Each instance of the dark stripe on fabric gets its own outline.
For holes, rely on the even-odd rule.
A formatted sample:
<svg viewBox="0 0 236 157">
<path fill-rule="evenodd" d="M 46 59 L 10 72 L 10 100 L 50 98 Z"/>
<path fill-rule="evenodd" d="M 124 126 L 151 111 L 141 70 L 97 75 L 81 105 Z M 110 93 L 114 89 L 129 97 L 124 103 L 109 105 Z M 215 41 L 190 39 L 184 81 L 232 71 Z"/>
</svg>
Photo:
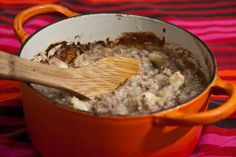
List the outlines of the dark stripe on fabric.
<svg viewBox="0 0 236 157">
<path fill-rule="evenodd" d="M 229 119 L 225 119 L 215 123 L 209 125 L 213 125 L 221 128 L 229 129 L 232 128 L 236 128 L 236 118 L 227 118 Z"/>
<path fill-rule="evenodd" d="M 54 14 L 47 16 L 45 15 L 37 16 L 37 19 L 41 19 L 45 21 L 46 22 L 51 23 L 58 20 L 58 19 L 62 19 L 66 18 L 62 15 L 58 14 Z M 14 17 L 0 17 L 0 26 L 7 27 L 9 27 L 13 32 L 13 22 Z M 33 26 L 34 24 L 35 28 L 37 25 L 38 27 L 40 26 L 36 23 L 30 23 L 30 27 L 31 25 Z M 27 24 L 24 26 L 26 27 L 29 25 Z M 7 19 L 9 20 L 6 20 Z"/>
<path fill-rule="evenodd" d="M 7 99 L 9 100 L 1 101 L 0 102 L 0 115 L 1 113 L 1 107 L 4 107 L 2 106 L 7 107 L 5 106 L 12 107 L 22 107 L 22 104 L 21 99 Z M 18 115 L 17 118 L 19 118 Z"/>
<path fill-rule="evenodd" d="M 179 12 L 175 11 L 165 11 L 165 9 L 158 8 L 156 9 L 148 8 L 150 9 L 146 9 L 140 8 L 142 9 L 137 8 L 133 9 L 136 11 L 133 11 L 128 8 L 124 9 L 114 10 L 111 12 L 121 12 L 135 14 L 150 15 L 148 16 L 156 14 L 157 11 L 160 16 L 170 15 L 168 14 L 176 15 L 180 15 L 184 17 L 187 16 L 188 18 L 190 14 L 192 18 L 193 17 L 195 16 L 199 17 L 204 16 L 204 18 L 206 14 L 207 18 L 209 16 L 216 16 L 215 11 L 209 12 L 205 11 L 205 12 L 203 15 L 201 10 L 197 15 L 195 12 L 188 11 L 190 12 L 186 15 L 186 13 L 181 11 L 181 9 Z M 104 12 L 100 10 L 98 12 L 95 7 L 94 11 L 93 8 L 89 9 L 87 9 L 91 11 L 83 10 L 79 10 L 80 6 L 71 5 L 71 4 L 67 2 L 63 2 L 63 5 L 65 5 L 71 9 L 75 11 L 78 11 L 83 13 L 90 12 L 88 13 L 93 13 Z M 234 14 L 235 13 L 236 15 L 235 9 L 233 10 L 218 10 L 217 12 L 217 16 L 222 15 Z M 105 12 L 109 12 L 110 11 L 106 11 L 105 7 L 104 10 Z"/>
<path fill-rule="evenodd" d="M 80 4 L 74 5 L 71 3 L 65 2 L 61 2 L 64 4 L 70 4 L 71 7 L 76 8 L 79 10 L 77 11 L 91 10 L 95 10 L 95 12 L 100 11 L 114 11 L 126 9 L 127 10 L 132 9 L 140 10 L 141 8 L 148 9 L 153 9 L 172 10 L 177 10 L 181 11 L 182 9 L 185 10 L 190 10 L 194 9 L 203 10 L 211 10 L 218 9 L 231 8 L 235 6 L 236 4 L 235 2 L 223 3 L 210 3 L 206 4 L 202 3 L 192 4 L 182 5 L 184 4 L 176 5 L 166 5 L 140 2 L 132 3 L 126 3 L 118 5 L 108 6 L 110 7 L 104 6 L 93 6 L 89 5 L 89 6 Z"/>
<path fill-rule="evenodd" d="M 20 10 L 17 6 L 16 8 L 11 8 L 5 9 L 7 8 L 1 8 L 0 11 L 1 16 L 2 14 L 3 13 L 14 14 L 15 15 L 21 11 L 23 10 L 21 8 Z"/>
<path fill-rule="evenodd" d="M 196 15 L 198 14 L 192 15 L 187 15 L 189 14 L 182 15 L 172 14 L 172 16 L 175 16 L 183 18 L 206 18 L 204 19 L 211 18 L 218 18 L 231 17 L 235 17 L 236 15 L 236 13 L 227 13 L 229 14 L 218 15 L 220 14 L 215 15 L 217 14 L 207 15 Z M 142 16 L 146 16 L 152 18 L 166 18 L 170 17 L 170 14 L 166 13 L 168 14 L 164 14 L 160 13 L 162 14 L 154 13 L 156 14 L 144 15 Z M 138 14 L 141 15 L 143 14 Z M 127 13 L 129 13 L 128 11 Z"/>
<path fill-rule="evenodd" d="M 161 10 L 153 10 L 153 11 L 151 14 L 149 9 L 145 9 L 145 12 L 141 7 L 138 11 L 136 7 L 133 11 L 133 9 L 125 9 L 121 10 L 111 11 L 113 13 L 119 13 L 134 14 L 141 15 L 153 18 L 160 18 L 169 17 L 170 14 L 172 14 L 172 16 L 177 16 L 183 18 L 201 18 L 203 17 L 207 19 L 207 18 L 218 17 L 220 18 L 225 17 L 235 17 L 236 15 L 236 11 L 233 10 L 231 12 L 230 9 L 227 13 L 223 12 L 219 12 L 216 16 L 215 12 L 202 14 L 201 12 L 192 14 L 192 12 L 187 13 L 181 12 L 183 11 L 175 12 L 173 14 L 173 12 L 166 10 L 167 11 Z M 105 11 L 101 11 L 97 12 L 92 10 L 89 10 L 79 11 L 79 13 L 84 14 L 99 13 L 104 12 L 108 12 L 104 10 Z M 12 25 L 12 22 L 0 19 L 0 22 L 7 25 Z M 13 18 L 16 16 L 14 15 L 5 14 L 4 16 L 9 18 Z M 58 16 L 54 16 L 57 14 L 49 15 L 49 16 L 54 17 L 60 17 Z M 78 10 L 76 9 L 70 9 L 76 11 Z M 161 13 L 156 13 L 159 12 Z M 236 8 L 234 9 L 236 10 Z"/>
<path fill-rule="evenodd" d="M 228 53 L 230 52 L 224 51 L 225 52 L 220 51 L 222 52 L 217 51 L 216 53 L 216 51 L 213 53 L 217 61 L 217 57 L 235 57 L 235 54 L 234 54 L 236 51 L 234 52 Z"/>
<path fill-rule="evenodd" d="M 14 20 L 15 15 L 13 15 L 9 13 L 4 12 L 0 14 L 2 15 L 0 16 L 4 16 L 9 18 L 13 18 Z"/>
<path fill-rule="evenodd" d="M 190 1 L 186 0 L 188 1 L 174 1 L 170 2 L 166 1 L 152 2 L 148 2 L 149 4 L 164 5 L 172 5 L 176 4 L 179 5 L 177 4 L 183 5 L 188 4 L 192 4 L 195 5 L 193 4 L 205 3 L 203 4 L 211 3 L 215 3 L 215 1 L 213 0 L 209 0 L 205 1 L 207 0 L 201 1 L 198 0 L 194 1 Z M 71 0 L 68 0 L 66 1 L 72 4 L 78 5 L 89 6 L 102 7 L 100 6 L 107 7 L 111 7 L 115 5 L 128 5 L 134 3 L 132 2 L 117 2 L 113 4 L 114 3 L 104 3 L 96 4 L 83 2 Z M 216 1 L 219 2 L 223 2 L 227 3 L 223 0 Z M 144 3 L 142 2 L 134 2 L 137 3 Z"/>
<path fill-rule="evenodd" d="M 189 11 L 182 12 L 180 11 L 165 11 L 157 9 L 154 9 L 150 10 L 142 10 L 130 11 L 126 11 L 126 13 L 133 14 L 140 14 L 145 16 L 156 15 L 156 14 L 169 15 L 171 14 L 173 17 L 173 15 L 185 17 L 210 17 L 215 16 L 219 17 L 223 16 L 236 15 L 236 9 L 234 10 L 221 10 L 210 12 L 204 11 L 206 12 L 200 11 L 193 11 L 195 12 Z"/>
<path fill-rule="evenodd" d="M 232 56 L 234 55 L 230 56 L 226 56 L 216 57 L 216 61 L 217 60 L 221 62 L 225 62 L 236 61 L 236 56 Z"/>
<path fill-rule="evenodd" d="M 14 5 L 6 4 L 7 5 L 1 4 L 1 8 L 8 9 L 17 9 L 22 10 L 27 8 L 31 6 L 32 5 L 23 5 L 25 4 L 17 5 L 18 6 Z"/>
<path fill-rule="evenodd" d="M 16 131 L 20 129 L 25 127 L 25 125 L 16 125 L 12 126 L 4 125 L 0 125 L 0 134 L 8 133 L 11 132 Z"/>
<path fill-rule="evenodd" d="M 210 45 L 212 50 L 224 52 L 224 51 L 229 52 L 233 52 L 234 50 L 234 53 L 236 49 L 236 45 L 233 45 L 227 42 L 227 44 L 226 42 L 224 46 L 218 45 L 219 46 L 211 45 Z M 236 35 L 235 38 L 236 40 Z"/>
<path fill-rule="evenodd" d="M 213 103 L 211 102 L 208 107 L 208 111 L 209 110 L 219 107 L 219 104 Z M 223 102 L 222 103 L 223 105 Z"/>
<path fill-rule="evenodd" d="M 107 4 L 93 4 L 95 5 L 88 4 L 81 2 L 75 1 L 71 1 L 70 4 L 75 4 L 75 7 L 78 7 L 78 9 L 86 10 L 101 9 L 105 11 L 112 8 L 114 10 L 120 10 L 120 8 L 135 9 L 136 7 L 139 11 L 141 8 L 152 9 L 157 9 L 180 10 L 191 10 L 195 9 L 200 10 L 208 9 L 206 10 L 222 9 L 226 7 L 227 9 L 228 7 L 230 8 L 234 7 L 236 4 L 236 2 L 232 1 L 227 2 L 207 3 L 192 3 L 184 4 L 180 3 L 176 4 L 167 4 L 151 2 L 147 3 L 143 2 L 133 2 L 125 3 Z M 17 8 L 13 10 L 12 9 L 8 10 L 4 9 L 0 9 L 0 13 L 7 13 L 15 15 L 22 10 Z"/>
<path fill-rule="evenodd" d="M 202 37 L 200 36 L 209 35 L 220 34 L 229 35 L 236 32 L 236 28 L 235 30 L 228 31 L 222 30 L 214 30 L 212 27 L 214 26 L 205 27 L 207 26 L 202 26 L 198 28 L 203 30 L 205 31 L 204 32 L 200 32 L 193 30 L 192 30 L 188 28 L 186 29 L 188 30 L 194 34 L 197 34 L 195 35 Z M 207 29 L 208 28 L 213 30 L 206 30 L 206 31 L 203 29 Z M 233 27 L 234 26 L 230 27 L 233 28 Z"/>
<path fill-rule="evenodd" d="M 225 48 L 232 47 L 236 48 L 236 44 L 224 43 L 220 43 L 222 44 L 211 44 L 210 46 L 217 48 Z"/>
<path fill-rule="evenodd" d="M 30 143 L 31 141 L 29 137 L 28 133 L 24 132 L 22 133 L 18 133 L 7 137 L 8 139 L 12 139 L 17 141 L 20 142 L 26 142 Z"/>
<path fill-rule="evenodd" d="M 216 107 L 220 107 L 218 106 L 221 105 L 227 100 L 213 100 L 215 101 L 212 100 L 209 106 L 209 109 L 212 109 Z"/>
<path fill-rule="evenodd" d="M 174 11 L 184 11 L 182 12 L 187 11 L 199 11 L 197 10 L 202 11 L 209 11 L 209 12 L 221 10 L 228 9 L 234 9 L 235 11 L 236 7 L 236 3 L 232 5 L 221 6 L 215 7 L 209 8 L 211 7 L 207 8 L 197 7 L 199 8 L 195 7 L 187 8 L 182 7 L 184 8 L 173 8 L 175 7 L 171 8 L 166 8 L 168 9 L 163 8 L 163 10 Z"/>
<path fill-rule="evenodd" d="M 2 116 L 0 116 L 0 125 L 8 125 L 6 126 L 11 125 L 9 126 L 20 125 L 25 124 L 25 122 L 24 118 L 17 118 L 19 117 L 15 118 Z"/>
<path fill-rule="evenodd" d="M 25 26 L 25 28 L 37 30 L 49 24 L 51 22 L 47 20 L 45 20 L 45 24 L 43 25 L 39 25 L 34 23 L 28 24 L 30 25 Z M 8 27 L 10 26 L 5 26 L 3 27 L 9 31 L 13 31 L 12 32 L 10 35 L 9 33 L 7 34 L 2 33 L 2 37 L 6 37 L 4 36 L 9 37 L 13 39 L 16 39 L 16 36 L 13 30 L 11 29 L 14 29 L 10 27 L 12 26 Z"/>
<path fill-rule="evenodd" d="M 232 62 L 227 61 L 229 62 L 219 62 L 218 65 L 221 66 L 235 66 L 236 65 L 236 61 L 230 61 Z"/>
<path fill-rule="evenodd" d="M 4 106 L 0 106 L 0 116 L 14 117 L 18 117 L 20 118 L 24 117 L 24 115 L 23 108 L 20 106 L 10 106 L 12 107 Z"/>
<path fill-rule="evenodd" d="M 225 57 L 223 58 L 230 57 L 235 57 L 235 54 L 234 54 L 236 51 L 235 52 L 223 51 L 219 51 L 215 50 L 214 53 L 213 53 L 217 61 L 219 57 Z M 223 60 L 218 60 L 221 61 Z"/>
<path fill-rule="evenodd" d="M 13 20 L 12 21 L 12 22 L 4 20 L 3 18 L 2 20 L 0 16 L 0 23 L 8 26 L 12 26 L 13 22 L 12 24 Z"/>
<path fill-rule="evenodd" d="M 2 22 L 3 23 L 12 23 L 13 25 L 14 18 L 1 15 L 0 14 L 0 19 Z"/>
<path fill-rule="evenodd" d="M 37 18 L 40 17 L 47 16 L 45 17 L 55 18 L 53 17 L 57 18 L 66 17 L 59 13 L 52 13 L 50 14 L 37 16 Z M 2 13 L 0 17 L 1 19 L 1 16 L 6 16 L 4 17 L 9 18 L 13 20 L 14 19 L 16 15 L 13 15 L 9 13 Z"/>
</svg>

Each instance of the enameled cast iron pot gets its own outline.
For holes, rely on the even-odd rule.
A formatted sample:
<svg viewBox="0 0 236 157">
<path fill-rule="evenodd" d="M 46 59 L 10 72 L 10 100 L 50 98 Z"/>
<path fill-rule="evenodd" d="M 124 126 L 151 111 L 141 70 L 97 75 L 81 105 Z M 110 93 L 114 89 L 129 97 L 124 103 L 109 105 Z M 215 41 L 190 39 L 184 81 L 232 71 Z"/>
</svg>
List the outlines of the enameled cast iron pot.
<svg viewBox="0 0 236 157">
<path fill-rule="evenodd" d="M 49 5 L 37 6 L 25 10 L 16 17 L 14 23 L 14 30 L 23 44 L 19 56 L 30 59 L 39 52 L 44 50 L 51 44 L 59 41 L 70 40 L 79 34 L 81 43 L 92 42 L 96 40 L 103 40 L 108 37 L 113 38 L 117 37 L 123 32 L 130 32 L 147 31 L 152 32 L 161 37 L 165 37 L 166 41 L 176 43 L 191 51 L 196 58 L 199 59 L 200 65 L 206 76 L 208 83 L 204 90 L 191 100 L 176 107 L 160 112 L 142 115 L 143 116 L 97 116 L 90 113 L 67 108 L 54 103 L 41 95 L 28 85 L 22 82 L 23 105 L 29 133 L 33 143 L 39 152 L 45 157 L 150 157 L 154 157 L 158 156 L 162 157 L 175 155 L 181 157 L 187 156 L 192 152 L 198 141 L 202 130 L 202 125 L 215 122 L 225 118 L 231 114 L 236 110 L 236 99 L 235 85 L 221 80 L 218 76 L 215 61 L 212 54 L 204 43 L 194 35 L 174 25 L 158 20 L 134 15 L 114 14 L 98 14 L 78 16 L 79 14 L 71 11 L 61 6 L 51 4 Z M 34 16 L 54 12 L 58 12 L 70 17 L 52 24 L 42 29 L 30 36 L 23 30 L 23 23 Z M 228 101 L 216 108 L 211 110 L 207 110 L 209 97 L 213 88 L 222 88 L 229 96 Z"/>
</svg>

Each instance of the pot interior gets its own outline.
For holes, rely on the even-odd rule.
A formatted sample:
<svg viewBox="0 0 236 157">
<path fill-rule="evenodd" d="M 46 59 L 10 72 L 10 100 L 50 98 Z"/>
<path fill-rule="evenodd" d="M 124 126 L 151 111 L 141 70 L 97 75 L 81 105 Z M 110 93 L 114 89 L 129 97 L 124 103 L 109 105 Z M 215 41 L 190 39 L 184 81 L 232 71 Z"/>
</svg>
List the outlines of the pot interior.
<svg viewBox="0 0 236 157">
<path fill-rule="evenodd" d="M 31 59 L 38 53 L 46 50 L 50 44 L 62 41 L 74 41 L 75 39 L 80 41 L 81 44 L 100 40 L 104 40 L 109 37 L 111 40 L 119 37 L 122 33 L 127 32 L 152 32 L 161 38 L 165 38 L 166 43 L 174 43 L 173 45 L 184 48 L 192 53 L 195 59 L 199 61 L 201 71 L 203 72 L 208 85 L 212 82 L 215 76 L 215 62 L 213 57 L 211 53 L 204 43 L 195 36 L 188 32 L 180 28 L 168 23 L 150 18 L 133 15 L 119 14 L 93 14 L 89 15 L 86 15 L 69 18 L 59 21 L 48 26 L 38 31 L 29 38 L 24 44 L 21 49 L 20 56 L 24 58 Z"/>
</svg>

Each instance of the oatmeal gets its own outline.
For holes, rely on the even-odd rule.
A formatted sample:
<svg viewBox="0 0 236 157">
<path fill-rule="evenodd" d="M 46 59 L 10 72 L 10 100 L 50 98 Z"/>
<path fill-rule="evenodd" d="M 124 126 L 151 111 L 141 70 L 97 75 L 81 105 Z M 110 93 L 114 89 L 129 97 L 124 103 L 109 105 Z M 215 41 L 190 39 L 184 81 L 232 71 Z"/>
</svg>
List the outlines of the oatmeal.
<svg viewBox="0 0 236 157">
<path fill-rule="evenodd" d="M 96 114 L 123 115 L 131 114 L 134 115 L 148 113 L 163 110 L 178 105 L 187 101 L 193 97 L 202 90 L 206 82 L 201 71 L 200 72 L 198 62 L 194 60 L 190 52 L 181 48 L 170 48 L 170 45 L 165 43 L 164 39 L 160 39 L 151 33 L 126 33 L 115 41 L 108 40 L 85 44 L 61 42 L 52 45 L 44 52 L 39 53 L 33 60 L 35 61 L 53 65 L 63 68 L 77 68 L 84 67 L 105 57 L 112 56 L 121 56 L 139 59 L 141 64 L 140 75 L 134 76 L 128 80 L 122 85 L 112 92 L 95 98 L 91 100 L 83 100 L 60 90 L 39 85 L 33 85 L 38 91 L 47 97 L 61 104 L 67 105 L 80 110 L 92 112 Z"/>
</svg>

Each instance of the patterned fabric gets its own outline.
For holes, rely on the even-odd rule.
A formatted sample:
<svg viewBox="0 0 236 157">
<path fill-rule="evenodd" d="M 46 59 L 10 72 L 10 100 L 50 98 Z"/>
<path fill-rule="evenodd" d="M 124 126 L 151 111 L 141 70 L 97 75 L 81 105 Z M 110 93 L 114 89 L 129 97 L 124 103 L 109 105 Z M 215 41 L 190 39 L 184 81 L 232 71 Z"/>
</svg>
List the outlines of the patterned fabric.
<svg viewBox="0 0 236 157">
<path fill-rule="evenodd" d="M 128 1 L 108 0 L 104 1 L 94 0 L 80 1 L 70 0 L 68 1 L 62 0 L 57 3 L 83 14 L 97 13 L 104 12 L 112 12 L 134 14 L 146 16 L 159 19 L 173 23 L 186 29 L 193 33 L 203 40 L 213 52 L 218 64 L 218 68 L 223 79 L 232 81 L 236 83 L 236 0 L 216 0 L 178 0 L 174 1 L 168 0 L 148 0 Z M 25 126 L 24 117 L 19 90 L 17 82 L 4 80 L 0 80 L 0 157 L 40 157 L 39 153 L 35 150 L 29 139 Z M 229 156 L 236 157 L 236 113 L 221 121 L 204 127 L 199 143 L 191 157 L 196 157 L 200 156 L 209 157 L 214 157 L 219 156 L 224 157 Z M 22 10 L 34 4 L 54 2 L 57 0 L 40 1 L 42 0 L 29 0 L 24 2 L 16 0 L 0 0 L 0 50 L 6 51 L 13 54 L 17 54 L 21 45 L 14 34 L 12 26 L 15 15 Z M 25 26 L 26 32 L 32 33 L 42 27 L 59 19 L 64 18 L 56 14 L 55 15 L 39 16 L 29 21 Z M 213 96 L 209 108 L 216 107 L 224 102 L 228 98 L 225 96 Z"/>
</svg>

